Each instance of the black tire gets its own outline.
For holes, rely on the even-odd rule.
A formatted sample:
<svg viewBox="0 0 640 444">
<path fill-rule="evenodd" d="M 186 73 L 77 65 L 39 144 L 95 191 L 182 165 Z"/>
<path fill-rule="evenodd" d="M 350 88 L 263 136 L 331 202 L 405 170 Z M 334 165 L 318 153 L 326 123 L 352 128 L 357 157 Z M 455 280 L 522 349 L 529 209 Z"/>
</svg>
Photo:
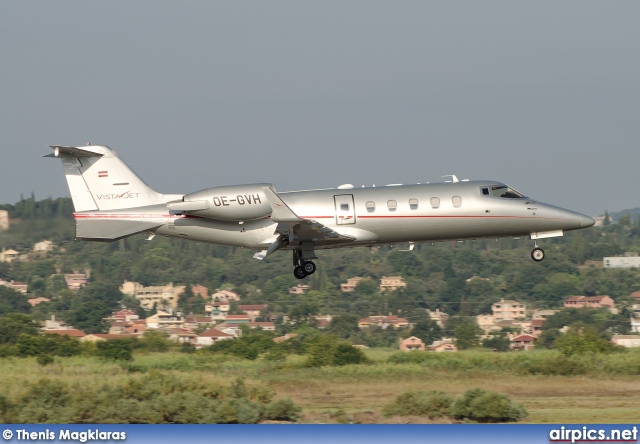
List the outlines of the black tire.
<svg viewBox="0 0 640 444">
<path fill-rule="evenodd" d="M 540 248 L 534 248 L 531 253 L 531 257 L 534 261 L 538 262 L 542 261 L 545 257 L 545 255 L 544 251 Z"/>
<path fill-rule="evenodd" d="M 294 268 L 294 276 L 298 279 L 304 279 L 307 275 L 305 271 L 302 266 L 298 266 Z"/>
<path fill-rule="evenodd" d="M 307 275 L 312 275 L 316 270 L 316 266 L 314 262 L 308 261 L 302 265 L 302 267 L 304 271 Z"/>
</svg>

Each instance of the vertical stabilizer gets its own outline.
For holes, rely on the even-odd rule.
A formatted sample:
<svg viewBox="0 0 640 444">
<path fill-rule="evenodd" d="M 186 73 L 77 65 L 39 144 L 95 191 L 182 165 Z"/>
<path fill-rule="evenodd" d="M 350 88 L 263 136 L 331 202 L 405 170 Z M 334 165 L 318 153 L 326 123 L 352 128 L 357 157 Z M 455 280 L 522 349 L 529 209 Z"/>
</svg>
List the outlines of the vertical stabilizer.
<svg viewBox="0 0 640 444">
<path fill-rule="evenodd" d="M 127 166 L 117 155 L 114 151 L 105 146 L 87 146 L 79 147 L 51 146 L 55 152 L 44 157 L 56 157 L 61 159 L 76 213 L 95 210 L 99 211 L 131 208 L 155 204 L 163 202 L 163 194 L 155 192 Z"/>
</svg>

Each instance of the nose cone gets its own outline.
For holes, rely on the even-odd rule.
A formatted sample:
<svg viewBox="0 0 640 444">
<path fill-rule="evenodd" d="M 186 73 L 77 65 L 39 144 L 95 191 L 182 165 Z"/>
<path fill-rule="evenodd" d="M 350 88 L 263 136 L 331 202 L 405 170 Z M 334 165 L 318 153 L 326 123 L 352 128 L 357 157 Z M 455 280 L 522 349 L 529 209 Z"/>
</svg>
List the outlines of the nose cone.
<svg viewBox="0 0 640 444">
<path fill-rule="evenodd" d="M 592 218 L 588 216 L 580 214 L 579 216 L 580 220 L 581 228 L 584 228 L 592 226 L 595 224 L 595 220 Z"/>
</svg>

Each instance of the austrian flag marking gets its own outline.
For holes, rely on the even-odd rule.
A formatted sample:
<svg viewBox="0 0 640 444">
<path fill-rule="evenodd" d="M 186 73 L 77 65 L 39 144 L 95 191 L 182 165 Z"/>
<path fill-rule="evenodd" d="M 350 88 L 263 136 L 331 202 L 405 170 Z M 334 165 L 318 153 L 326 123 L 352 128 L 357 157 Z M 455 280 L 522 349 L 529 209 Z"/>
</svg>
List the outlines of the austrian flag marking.
<svg viewBox="0 0 640 444">
<path fill-rule="evenodd" d="M 100 171 L 99 170 L 98 175 L 99 178 L 108 177 L 108 171 Z"/>
</svg>

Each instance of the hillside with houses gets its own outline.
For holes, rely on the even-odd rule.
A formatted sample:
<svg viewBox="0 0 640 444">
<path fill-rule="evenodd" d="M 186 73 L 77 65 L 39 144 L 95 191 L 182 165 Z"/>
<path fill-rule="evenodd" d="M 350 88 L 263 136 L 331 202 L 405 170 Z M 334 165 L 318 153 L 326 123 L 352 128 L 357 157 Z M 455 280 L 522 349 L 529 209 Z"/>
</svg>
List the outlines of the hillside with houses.
<svg viewBox="0 0 640 444">
<path fill-rule="evenodd" d="M 545 242 L 549 258 L 538 265 L 527 259 L 530 241 L 521 239 L 489 240 L 419 245 L 412 251 L 386 247 L 321 252 L 318 272 L 302 283 L 290 276 L 288 254 L 279 254 L 262 263 L 251 259 L 251 251 L 168 239 L 146 240 L 142 235 L 107 244 L 74 241 L 68 199 L 38 201 L 27 199 L 0 211 L 0 288 L 4 288 L 0 301 L 0 317 L 14 312 L 28 314 L 41 323 L 43 333 L 73 336 L 88 342 L 144 336 L 150 329 L 161 333 L 174 342 L 203 348 L 221 341 L 237 339 L 251 330 L 272 331 L 278 338 L 305 326 L 337 335 L 360 347 L 391 347 L 402 350 L 451 351 L 479 346 L 501 351 L 552 348 L 558 337 L 576 326 L 546 322 L 559 314 L 587 311 L 603 321 L 595 324 L 602 339 L 627 347 L 638 346 L 634 336 L 640 334 L 639 223 L 626 216 L 613 223 L 604 217 L 596 227 Z"/>
</svg>

